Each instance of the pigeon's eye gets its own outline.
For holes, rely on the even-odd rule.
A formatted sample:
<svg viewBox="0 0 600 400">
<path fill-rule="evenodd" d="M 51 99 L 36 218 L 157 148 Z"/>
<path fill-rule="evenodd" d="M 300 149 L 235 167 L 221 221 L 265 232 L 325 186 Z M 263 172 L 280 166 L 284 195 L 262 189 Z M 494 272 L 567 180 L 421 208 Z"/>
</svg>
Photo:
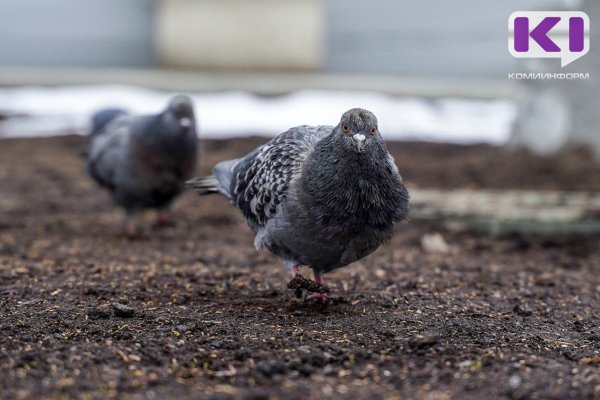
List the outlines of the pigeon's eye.
<svg viewBox="0 0 600 400">
<path fill-rule="evenodd" d="M 372 136 L 376 134 L 377 130 L 375 127 L 372 127 L 370 132 Z"/>
<path fill-rule="evenodd" d="M 349 131 L 349 127 L 347 125 L 343 125 L 342 128 L 345 133 L 348 133 Z"/>
</svg>

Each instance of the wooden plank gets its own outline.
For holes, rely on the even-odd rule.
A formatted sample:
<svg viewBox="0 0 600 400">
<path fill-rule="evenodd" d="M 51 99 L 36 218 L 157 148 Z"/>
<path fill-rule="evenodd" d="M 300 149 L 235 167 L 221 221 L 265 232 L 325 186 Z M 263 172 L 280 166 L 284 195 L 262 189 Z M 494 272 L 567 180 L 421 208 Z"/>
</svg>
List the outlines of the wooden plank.
<svg viewBox="0 0 600 400">
<path fill-rule="evenodd" d="M 496 234 L 513 232 L 551 234 L 588 233 L 600 232 L 600 193 L 574 192 L 553 192 L 502 190 L 459 190 L 447 191 L 418 189 L 411 191 L 411 219 L 415 221 L 441 221 L 458 223 L 469 228 Z"/>
</svg>

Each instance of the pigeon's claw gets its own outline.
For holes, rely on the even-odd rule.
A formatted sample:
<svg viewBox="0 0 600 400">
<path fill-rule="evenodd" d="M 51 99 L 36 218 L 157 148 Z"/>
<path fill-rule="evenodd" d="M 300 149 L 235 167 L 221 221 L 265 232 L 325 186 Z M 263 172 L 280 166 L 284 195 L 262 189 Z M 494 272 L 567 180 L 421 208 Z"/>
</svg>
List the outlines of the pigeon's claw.
<svg viewBox="0 0 600 400">
<path fill-rule="evenodd" d="M 322 303 L 327 303 L 330 299 L 328 294 L 327 293 L 313 292 L 305 297 L 305 301 L 309 301 L 314 300 L 318 301 Z"/>
<path fill-rule="evenodd" d="M 313 293 L 307 296 L 305 300 L 310 300 L 315 299 L 320 301 L 323 303 L 327 303 L 330 299 L 328 294 L 329 288 L 325 284 L 325 282 L 321 273 L 313 270 L 314 274 L 315 283 L 320 286 L 320 290 Z"/>
</svg>

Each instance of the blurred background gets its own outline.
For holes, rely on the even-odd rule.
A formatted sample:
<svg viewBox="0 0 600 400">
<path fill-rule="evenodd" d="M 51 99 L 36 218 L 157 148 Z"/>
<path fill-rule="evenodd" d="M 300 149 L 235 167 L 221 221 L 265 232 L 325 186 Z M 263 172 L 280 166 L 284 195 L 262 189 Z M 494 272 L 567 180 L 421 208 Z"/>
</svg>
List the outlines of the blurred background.
<svg viewBox="0 0 600 400">
<path fill-rule="evenodd" d="M 185 92 L 195 95 L 202 137 L 225 137 L 252 135 L 272 136 L 295 124 L 335 124 L 343 111 L 356 105 L 373 110 L 378 116 L 387 139 L 413 139 L 467 143 L 480 142 L 525 146 L 543 154 L 553 153 L 573 143 L 590 145 L 597 152 L 597 136 L 591 127 L 598 125 L 597 116 L 586 103 L 599 100 L 593 72 L 598 70 L 598 56 L 594 51 L 561 71 L 589 72 L 592 79 L 579 82 L 542 81 L 531 84 L 508 80 L 508 72 L 560 71 L 558 60 L 531 65 L 515 59 L 507 52 L 507 17 L 516 10 L 542 8 L 585 9 L 593 20 L 599 4 L 593 1 L 522 1 L 485 2 L 465 0 L 451 2 L 378 0 L 372 3 L 341 0 L 301 0 L 296 2 L 215 0 L 190 1 L 182 0 L 64 0 L 49 2 L 42 0 L 5 0 L 0 18 L 0 137 L 49 135 L 85 131 L 91 111 L 114 104 L 139 113 L 158 111 L 173 92 Z M 586 114 L 585 121 L 573 114 Z"/>
</svg>

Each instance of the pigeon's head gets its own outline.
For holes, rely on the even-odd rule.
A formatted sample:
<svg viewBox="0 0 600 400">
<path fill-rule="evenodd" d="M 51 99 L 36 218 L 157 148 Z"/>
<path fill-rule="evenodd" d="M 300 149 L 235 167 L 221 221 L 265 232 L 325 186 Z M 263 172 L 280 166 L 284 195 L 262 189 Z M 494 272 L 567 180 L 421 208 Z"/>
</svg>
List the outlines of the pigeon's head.
<svg viewBox="0 0 600 400">
<path fill-rule="evenodd" d="M 357 153 L 361 153 L 367 150 L 373 143 L 382 141 L 382 139 L 379 133 L 377 119 L 372 112 L 359 108 L 355 108 L 348 111 L 343 114 L 339 123 L 335 129 L 337 135 L 344 138 L 342 142 Z"/>
<path fill-rule="evenodd" d="M 195 121 L 194 120 L 194 110 L 192 101 L 188 96 L 182 95 L 178 95 L 171 99 L 163 115 L 164 120 L 169 126 L 169 131 L 176 132 L 185 132 L 190 130 L 190 128 L 194 128 Z"/>
<path fill-rule="evenodd" d="M 148 121 L 142 130 L 145 137 L 145 142 L 151 146 L 162 149 L 167 153 L 174 154 L 186 151 L 187 144 L 197 141 L 196 127 L 193 104 L 189 97 L 182 95 L 178 95 L 171 99 L 165 110 Z"/>
</svg>

